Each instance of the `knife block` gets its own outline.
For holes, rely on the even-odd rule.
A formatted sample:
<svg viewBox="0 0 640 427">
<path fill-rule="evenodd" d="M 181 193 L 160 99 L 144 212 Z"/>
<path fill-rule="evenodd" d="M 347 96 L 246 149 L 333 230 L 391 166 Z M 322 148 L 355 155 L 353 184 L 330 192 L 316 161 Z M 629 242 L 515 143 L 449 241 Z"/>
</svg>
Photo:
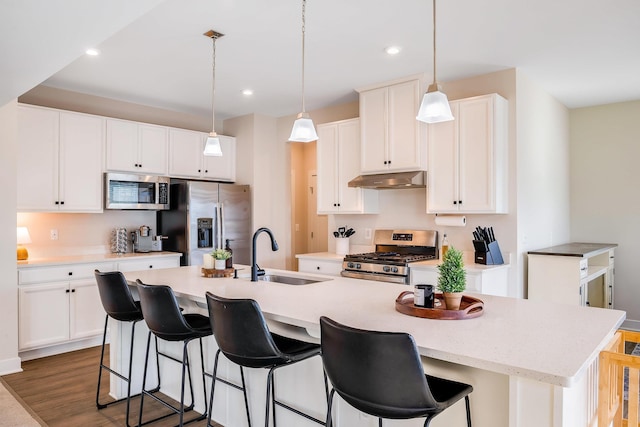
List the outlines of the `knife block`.
<svg viewBox="0 0 640 427">
<path fill-rule="evenodd" d="M 474 240 L 473 242 L 475 250 L 475 264 L 494 265 L 499 265 L 504 264 L 503 258 L 497 241 L 494 241 L 487 244 L 485 241 Z"/>
</svg>

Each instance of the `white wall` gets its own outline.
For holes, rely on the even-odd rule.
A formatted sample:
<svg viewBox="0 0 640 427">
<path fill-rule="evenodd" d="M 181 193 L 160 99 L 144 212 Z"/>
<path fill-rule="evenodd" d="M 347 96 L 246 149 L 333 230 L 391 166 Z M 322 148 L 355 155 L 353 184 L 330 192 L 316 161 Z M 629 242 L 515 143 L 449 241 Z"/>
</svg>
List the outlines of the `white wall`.
<svg viewBox="0 0 640 427">
<path fill-rule="evenodd" d="M 519 282 L 526 283 L 527 272 L 526 254 L 527 250 L 533 250 L 569 242 L 570 205 L 569 132 L 569 110 L 524 74 L 518 70 L 517 81 L 517 211 L 517 225 L 519 264 L 523 267 L 518 270 Z"/>
<path fill-rule="evenodd" d="M 0 145 L 2 153 L 0 157 L 0 181 L 3 185 L 2 209 L 0 209 L 0 235 L 5 236 L 0 241 L 0 325 L 0 375 L 21 371 L 18 353 L 18 312 L 17 289 L 16 246 L 15 232 L 16 222 L 16 199 L 17 113 L 17 102 L 13 100 L 0 108 Z"/>
<path fill-rule="evenodd" d="M 634 101 L 572 110 L 570 114 L 571 127 L 571 238 L 575 241 L 617 243 L 615 266 L 615 308 L 627 311 L 627 318 L 640 322 L 640 280 L 634 266 L 640 254 L 638 239 L 640 235 L 640 193 L 637 188 L 640 178 L 640 168 L 637 163 L 640 158 L 640 101 Z"/>
</svg>

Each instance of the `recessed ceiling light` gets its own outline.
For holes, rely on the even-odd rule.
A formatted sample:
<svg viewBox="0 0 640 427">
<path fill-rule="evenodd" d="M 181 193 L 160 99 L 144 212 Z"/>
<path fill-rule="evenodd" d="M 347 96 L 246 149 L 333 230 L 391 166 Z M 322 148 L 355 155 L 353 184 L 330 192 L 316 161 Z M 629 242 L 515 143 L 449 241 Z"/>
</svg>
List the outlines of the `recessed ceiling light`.
<svg viewBox="0 0 640 427">
<path fill-rule="evenodd" d="M 254 94 L 253 90 L 249 89 L 244 89 L 242 92 L 242 94 L 246 96 L 250 96 Z"/>
<path fill-rule="evenodd" d="M 85 53 L 90 56 L 96 56 L 100 54 L 99 50 L 92 48 L 88 49 L 87 49 Z"/>
<path fill-rule="evenodd" d="M 385 52 L 390 55 L 395 55 L 399 53 L 401 49 L 399 47 L 395 46 L 390 46 L 385 49 Z"/>
</svg>

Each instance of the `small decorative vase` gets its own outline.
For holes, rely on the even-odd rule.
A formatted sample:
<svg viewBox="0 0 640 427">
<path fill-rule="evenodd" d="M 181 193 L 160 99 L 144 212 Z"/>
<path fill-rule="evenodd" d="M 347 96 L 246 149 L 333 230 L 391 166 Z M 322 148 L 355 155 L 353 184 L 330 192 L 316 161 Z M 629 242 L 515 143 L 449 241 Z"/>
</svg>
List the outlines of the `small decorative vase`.
<svg viewBox="0 0 640 427">
<path fill-rule="evenodd" d="M 214 265 L 216 270 L 225 270 L 226 266 L 226 260 L 215 259 Z"/>
<path fill-rule="evenodd" d="M 462 292 L 456 292 L 452 293 L 444 292 L 443 295 L 445 301 L 445 305 L 447 310 L 459 310 L 461 301 L 463 294 Z"/>
</svg>

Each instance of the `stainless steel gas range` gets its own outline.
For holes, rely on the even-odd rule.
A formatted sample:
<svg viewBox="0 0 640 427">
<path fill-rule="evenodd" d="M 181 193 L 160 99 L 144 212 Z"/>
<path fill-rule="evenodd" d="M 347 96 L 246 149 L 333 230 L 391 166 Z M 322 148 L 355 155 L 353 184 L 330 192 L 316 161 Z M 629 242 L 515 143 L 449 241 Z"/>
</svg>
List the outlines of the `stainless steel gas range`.
<svg viewBox="0 0 640 427">
<path fill-rule="evenodd" d="M 343 261 L 343 269 L 340 275 L 347 277 L 405 284 L 409 284 L 410 279 L 409 275 L 410 263 L 438 258 L 438 231 L 424 230 L 376 230 L 374 236 L 375 252 L 346 255 Z"/>
</svg>

